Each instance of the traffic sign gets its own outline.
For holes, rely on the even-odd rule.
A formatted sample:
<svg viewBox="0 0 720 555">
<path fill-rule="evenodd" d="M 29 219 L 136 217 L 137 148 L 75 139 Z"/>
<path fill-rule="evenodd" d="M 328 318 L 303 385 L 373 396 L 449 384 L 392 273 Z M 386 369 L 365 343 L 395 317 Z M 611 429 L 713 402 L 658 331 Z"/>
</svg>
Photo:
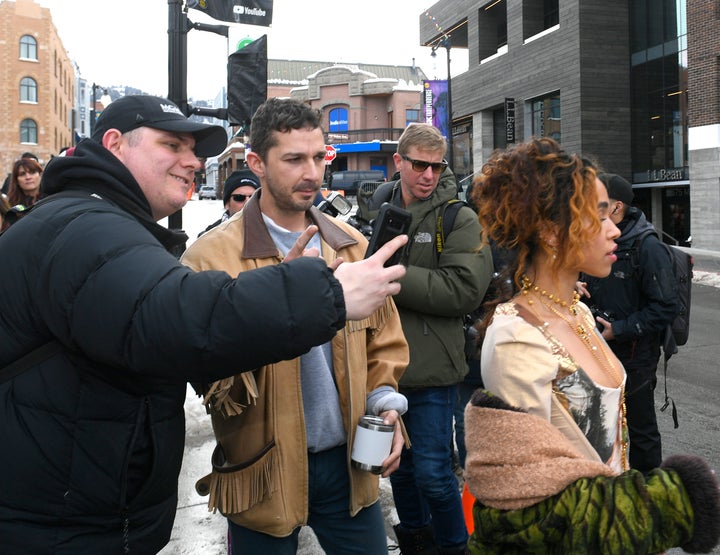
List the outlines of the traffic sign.
<svg viewBox="0 0 720 555">
<path fill-rule="evenodd" d="M 325 145 L 326 153 L 325 157 L 325 161 L 326 165 L 327 165 L 331 164 L 334 159 L 336 158 L 336 153 L 337 155 L 336 149 L 331 145 Z"/>
</svg>

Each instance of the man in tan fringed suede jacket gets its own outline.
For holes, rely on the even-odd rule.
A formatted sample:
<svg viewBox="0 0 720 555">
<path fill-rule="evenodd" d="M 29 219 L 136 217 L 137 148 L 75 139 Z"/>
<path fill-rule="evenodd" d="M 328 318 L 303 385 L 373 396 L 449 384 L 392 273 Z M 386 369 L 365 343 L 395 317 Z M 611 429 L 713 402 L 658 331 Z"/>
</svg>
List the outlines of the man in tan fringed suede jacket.
<svg viewBox="0 0 720 555">
<path fill-rule="evenodd" d="M 396 428 L 392 451 L 382 466 L 386 476 L 397 468 L 404 440 L 399 416 L 408 408 L 405 397 L 397 393 L 397 383 L 410 358 L 395 304 L 389 296 L 384 306 L 365 320 L 351 321 L 329 342 L 296 359 L 288 360 L 206 386 L 205 400 L 210 409 L 218 445 L 213 456 L 213 473 L 198 482 L 198 491 L 210 494 L 210 508 L 219 510 L 229 518 L 232 553 L 296 553 L 300 526 L 310 525 L 327 553 L 387 554 L 387 543 L 378 494 L 378 475 L 351 467 L 350 456 L 357 423 L 365 413 L 379 415 Z M 299 237 L 307 237 L 309 249 L 317 249 L 330 265 L 339 257 L 348 262 L 363 259 L 368 243 L 352 226 L 328 217 L 312 206 L 324 169 L 324 140 L 318 113 L 300 102 L 272 99 L 259 108 L 251 123 L 251 150 L 246 159 L 263 184 L 239 213 L 198 239 L 184 255 L 183 262 L 195 270 L 224 270 L 233 276 L 250 269 L 282 263 L 283 256 Z M 267 318 L 293 318 L 293 307 L 268 298 Z M 290 337 L 278 337 L 277 342 L 292 341 Z"/>
</svg>

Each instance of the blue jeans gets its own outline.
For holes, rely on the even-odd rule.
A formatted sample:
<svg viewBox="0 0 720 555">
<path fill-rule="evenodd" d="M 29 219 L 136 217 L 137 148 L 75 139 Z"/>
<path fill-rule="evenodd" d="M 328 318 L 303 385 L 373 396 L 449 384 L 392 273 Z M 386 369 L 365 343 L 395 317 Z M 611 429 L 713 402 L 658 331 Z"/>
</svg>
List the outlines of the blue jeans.
<svg viewBox="0 0 720 555">
<path fill-rule="evenodd" d="M 459 463 L 462 468 L 465 469 L 465 462 L 467 453 L 465 443 L 465 435 L 464 414 L 466 406 L 475 390 L 482 386 L 472 385 L 463 382 L 458 385 L 458 391 L 454 408 L 455 426 L 455 443 L 457 447 Z"/>
<path fill-rule="evenodd" d="M 390 476 L 394 500 L 401 526 L 410 530 L 432 525 L 436 543 L 440 548 L 452 548 L 464 545 L 468 538 L 457 480 L 452 470 L 452 458 L 451 447 L 454 409 L 457 393 L 457 385 L 448 387 L 402 388 L 400 392 L 408 398 L 408 410 L 403 419 L 412 444 L 412 448 L 403 450 L 399 469 Z"/>
<path fill-rule="evenodd" d="M 309 463 L 309 492 L 308 499 L 309 511 L 308 524 L 313 530 L 323 550 L 328 554 L 349 555 L 387 555 L 387 539 L 381 506 L 379 502 L 360 511 L 355 517 L 351 517 L 349 511 L 349 497 L 350 491 L 347 452 L 347 446 L 343 445 L 320 453 L 308 453 Z M 278 538 L 240 526 L 228 520 L 231 554 L 236 555 L 255 555 L 259 554 L 274 555 L 293 555 L 297 552 L 300 527 L 296 528 L 289 536 Z"/>
</svg>

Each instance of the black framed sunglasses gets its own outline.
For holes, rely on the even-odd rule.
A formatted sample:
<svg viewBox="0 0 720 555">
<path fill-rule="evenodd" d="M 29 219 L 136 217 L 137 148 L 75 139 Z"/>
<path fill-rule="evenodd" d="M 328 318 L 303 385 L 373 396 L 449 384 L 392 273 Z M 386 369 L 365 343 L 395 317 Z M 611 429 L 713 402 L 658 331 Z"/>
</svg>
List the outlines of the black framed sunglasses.
<svg viewBox="0 0 720 555">
<path fill-rule="evenodd" d="M 236 194 L 232 194 L 231 197 L 235 202 L 243 202 L 248 199 L 252 195 Z"/>
<path fill-rule="evenodd" d="M 401 158 L 406 161 L 410 162 L 412 169 L 419 173 L 425 172 L 428 167 L 432 167 L 432 172 L 436 174 L 441 174 L 448 166 L 448 162 L 444 160 L 441 162 L 430 162 L 419 160 L 412 159 L 404 155 L 401 155 Z"/>
</svg>

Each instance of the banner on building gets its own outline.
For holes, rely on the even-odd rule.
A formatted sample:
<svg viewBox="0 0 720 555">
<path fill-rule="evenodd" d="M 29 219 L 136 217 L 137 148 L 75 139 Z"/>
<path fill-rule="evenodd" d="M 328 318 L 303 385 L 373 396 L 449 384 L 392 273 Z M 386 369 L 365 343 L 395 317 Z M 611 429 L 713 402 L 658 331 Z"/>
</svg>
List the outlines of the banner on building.
<svg viewBox="0 0 720 555">
<path fill-rule="evenodd" d="M 424 113 L 424 122 L 433 125 L 441 131 L 442 135 L 449 139 L 450 131 L 448 105 L 448 89 L 447 80 L 423 80 L 423 87 L 422 98 L 421 100 Z"/>
<path fill-rule="evenodd" d="M 264 35 L 235 52 L 228 57 L 228 121 L 230 125 L 241 125 L 248 126 L 252 117 L 259 106 L 266 100 L 267 94 L 267 35 Z"/>
<path fill-rule="evenodd" d="M 506 144 L 515 143 L 515 102 L 514 98 L 505 98 L 504 105 L 506 128 Z"/>
<path fill-rule="evenodd" d="M 269 27 L 272 23 L 273 0 L 187 0 L 188 8 L 194 9 L 205 13 L 214 19 L 223 21 Z"/>
</svg>

